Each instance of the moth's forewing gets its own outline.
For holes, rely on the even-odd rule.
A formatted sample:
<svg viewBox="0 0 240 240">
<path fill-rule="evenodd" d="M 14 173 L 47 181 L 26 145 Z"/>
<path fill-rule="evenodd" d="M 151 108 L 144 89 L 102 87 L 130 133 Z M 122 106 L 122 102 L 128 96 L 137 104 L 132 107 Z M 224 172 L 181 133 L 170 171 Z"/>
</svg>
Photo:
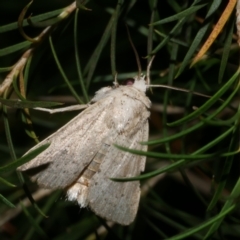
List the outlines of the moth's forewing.
<svg viewBox="0 0 240 240">
<path fill-rule="evenodd" d="M 18 168 L 19 171 L 25 171 L 34 168 L 35 170 L 32 176 L 32 180 L 36 181 L 41 186 L 48 188 L 64 188 L 72 184 L 91 161 L 99 149 L 102 139 L 106 137 L 108 133 L 103 131 L 98 127 L 102 125 L 102 122 L 106 114 L 106 108 L 109 108 L 112 103 L 111 99 L 102 99 L 85 110 L 53 134 L 38 144 L 33 148 L 29 150 L 29 152 L 50 141 L 51 145 L 47 149 L 32 160 Z M 47 164 L 49 166 L 43 169 L 37 167 Z"/>
</svg>

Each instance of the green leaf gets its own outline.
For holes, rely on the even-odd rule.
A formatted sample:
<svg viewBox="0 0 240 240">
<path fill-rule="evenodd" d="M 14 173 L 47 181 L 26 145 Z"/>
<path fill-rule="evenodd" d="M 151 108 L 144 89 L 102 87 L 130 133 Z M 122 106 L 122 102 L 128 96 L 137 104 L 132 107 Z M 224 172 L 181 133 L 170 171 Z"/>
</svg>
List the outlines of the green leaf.
<svg viewBox="0 0 240 240">
<path fill-rule="evenodd" d="M 0 167 L 0 173 L 6 173 L 6 172 L 15 170 L 16 168 L 33 159 L 34 158 L 49 147 L 50 145 L 50 143 L 47 143 L 30 152 L 19 159 L 9 164 L 2 167 Z"/>
<path fill-rule="evenodd" d="M 212 222 L 212 226 L 211 227 L 203 239 L 205 240 L 210 239 L 220 226 L 222 222 L 228 213 L 229 213 L 236 207 L 235 200 L 235 199 L 239 198 L 240 194 L 240 180 L 239 178 L 233 189 L 230 195 L 229 200 L 227 200 L 223 207 L 218 215 L 217 219 L 214 219 L 216 220 Z"/>
<path fill-rule="evenodd" d="M 42 21 L 57 15 L 61 13 L 63 10 L 64 9 L 59 9 L 57 10 L 53 10 L 55 11 L 48 12 L 41 14 L 38 15 L 31 18 L 34 21 Z M 0 33 L 2 33 L 10 31 L 18 28 L 18 23 L 16 22 L 12 23 L 11 23 L 0 27 Z M 27 21 L 28 20 L 24 20 L 23 22 L 23 26 L 27 26 L 29 25 Z"/>
<path fill-rule="evenodd" d="M 182 159 L 190 160 L 195 159 L 195 160 L 200 159 L 209 159 L 215 156 L 220 154 L 221 153 L 208 154 L 204 154 L 200 155 L 200 154 L 192 156 L 191 154 L 185 154 L 187 155 L 181 154 L 174 154 L 164 153 L 145 151 L 137 150 L 124 147 L 117 145 L 113 145 L 116 147 L 121 150 L 138 155 L 150 157 L 164 159 L 177 159 L 175 160 Z"/>
<path fill-rule="evenodd" d="M 183 18 L 187 17 L 192 14 L 196 12 L 200 9 L 207 5 L 208 4 L 203 4 L 196 6 L 192 6 L 183 11 L 171 16 L 171 17 L 166 18 L 153 23 L 151 25 L 155 26 L 158 25 L 171 22 L 177 20 L 179 20 Z"/>
<path fill-rule="evenodd" d="M 174 236 L 170 238 L 165 239 L 167 240 L 177 240 L 186 239 L 186 237 L 188 237 L 208 227 L 219 220 L 226 216 L 228 214 L 235 209 L 236 205 L 234 205 L 232 206 L 226 210 L 212 218 L 211 218 L 197 226 L 189 229 L 183 233 Z"/>
<path fill-rule="evenodd" d="M 8 55 L 15 52 L 23 49 L 30 46 L 32 43 L 28 41 L 26 41 L 19 43 L 2 49 L 0 49 L 0 57 Z"/>
<path fill-rule="evenodd" d="M 33 218 L 35 217 L 32 217 L 29 211 L 25 208 L 24 204 L 21 203 L 21 204 L 23 211 L 28 219 L 32 227 L 34 227 L 34 228 L 43 239 L 49 239 L 45 232 L 44 231 L 39 225 L 35 219 Z"/>
<path fill-rule="evenodd" d="M 63 69 L 59 60 L 53 44 L 51 36 L 49 37 L 49 41 L 51 49 L 54 59 L 61 74 L 63 78 L 69 89 L 75 98 L 79 103 L 83 103 L 83 102 L 76 92 L 72 86 Z"/>
<path fill-rule="evenodd" d="M 0 102 L 5 105 L 9 107 L 16 108 L 24 109 L 25 108 L 34 108 L 39 107 L 46 108 L 56 106 L 63 105 L 63 103 L 54 102 L 50 102 L 34 101 L 30 101 L 26 100 L 24 101 L 16 100 L 0 98 Z"/>
<path fill-rule="evenodd" d="M 233 20 L 229 29 L 227 38 L 223 48 L 223 52 L 222 56 L 221 63 L 219 70 L 219 73 L 218 82 L 221 83 L 223 78 L 224 72 L 228 63 L 228 60 L 231 48 L 232 41 L 232 37 L 234 33 L 234 29 L 235 23 Z"/>
<path fill-rule="evenodd" d="M 110 36 L 112 27 L 114 23 L 114 21 L 115 15 L 113 14 L 106 27 L 98 44 L 90 58 L 84 70 L 84 75 L 87 74 L 87 90 L 88 88 L 97 64 L 99 60 L 100 55 Z"/>
<path fill-rule="evenodd" d="M 210 6 L 205 18 L 206 19 L 204 25 L 200 28 L 195 37 L 185 56 L 177 73 L 175 78 L 176 78 L 183 72 L 185 68 L 188 64 L 190 60 L 193 56 L 197 49 L 200 43 L 204 37 L 207 31 L 210 26 L 211 22 L 209 20 L 210 16 L 212 16 L 216 10 L 217 10 L 220 5 L 222 1 L 220 0 L 215 0 L 217 1 L 213 1 Z"/>
<path fill-rule="evenodd" d="M 0 200 L 9 207 L 11 208 L 15 208 L 15 205 L 13 204 L 2 195 L 0 193 Z"/>
<path fill-rule="evenodd" d="M 16 185 L 15 185 L 0 177 L 0 182 L 10 187 L 16 187 Z"/>
</svg>

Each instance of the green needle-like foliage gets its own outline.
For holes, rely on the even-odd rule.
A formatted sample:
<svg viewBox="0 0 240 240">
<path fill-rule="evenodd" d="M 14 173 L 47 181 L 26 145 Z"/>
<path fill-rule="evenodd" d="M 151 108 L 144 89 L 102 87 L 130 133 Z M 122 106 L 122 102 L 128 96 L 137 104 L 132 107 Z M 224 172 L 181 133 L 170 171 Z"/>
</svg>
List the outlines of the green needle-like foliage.
<svg viewBox="0 0 240 240">
<path fill-rule="evenodd" d="M 239 98 L 239 48 L 236 37 L 236 14 L 234 9 L 219 35 L 202 59 L 191 67 L 192 61 L 208 37 L 229 2 L 233 5 L 235 1 L 173 0 L 160 1 L 154 0 L 139 1 L 133 0 L 45 1 L 27 1 L 1 0 L 0 5 L 0 88 L 1 123 L 0 148 L 1 157 L 0 168 L 0 239 L 72 239 L 172 239 L 215 239 L 240 239 L 239 225 L 240 221 L 239 204 L 240 193 L 239 136 L 240 111 Z M 155 55 L 151 71 L 151 85 L 158 85 L 162 84 L 188 90 L 187 92 L 172 90 L 168 88 L 152 88 L 146 93 L 152 102 L 151 115 L 149 120 L 150 132 L 148 141 L 139 143 L 148 146 L 148 152 L 131 149 L 117 145 L 115 147 L 134 154 L 147 156 L 145 172 L 133 178 L 116 178 L 111 180 L 121 183 L 127 181 L 141 181 L 142 194 L 137 217 L 132 225 L 124 227 L 101 219 L 88 209 L 80 208 L 76 203 L 65 200 L 65 190 L 50 191 L 42 189 L 30 180 L 28 176 L 17 171 L 17 167 L 31 160 L 49 145 L 44 145 L 29 154 L 23 155 L 34 145 L 56 131 L 78 114 L 78 111 L 52 114 L 35 110 L 34 108 L 58 108 L 60 104 L 71 105 L 88 103 L 96 91 L 102 87 L 111 86 L 116 75 L 119 82 L 136 75 L 138 71 L 136 60 L 127 33 L 126 24 L 139 55 L 144 74 L 151 56 Z"/>
</svg>

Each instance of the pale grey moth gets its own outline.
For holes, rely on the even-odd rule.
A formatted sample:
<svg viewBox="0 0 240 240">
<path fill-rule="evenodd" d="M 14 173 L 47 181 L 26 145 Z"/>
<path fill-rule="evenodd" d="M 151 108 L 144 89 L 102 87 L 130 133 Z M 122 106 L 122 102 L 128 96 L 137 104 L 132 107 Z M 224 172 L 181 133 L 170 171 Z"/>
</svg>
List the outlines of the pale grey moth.
<svg viewBox="0 0 240 240">
<path fill-rule="evenodd" d="M 52 189 L 65 189 L 67 194 L 67 199 L 71 201 L 77 201 L 80 207 L 89 207 L 95 213 L 104 219 L 118 223 L 122 225 L 128 225 L 134 220 L 137 213 L 140 197 L 140 185 L 139 181 L 124 182 L 115 182 L 109 178 L 118 178 L 133 177 L 138 175 L 144 170 L 146 158 L 145 156 L 136 155 L 120 150 L 114 146 L 115 144 L 129 148 L 143 151 L 147 150 L 147 146 L 139 143 L 148 141 L 149 125 L 148 127 L 149 110 L 151 103 L 149 99 L 145 94 L 149 81 L 149 71 L 152 60 L 150 62 L 147 69 L 147 78 L 139 74 L 128 81 L 127 85 L 122 86 L 115 83 L 114 87 L 105 87 L 96 92 L 95 96 L 90 102 L 89 107 L 82 112 L 60 129 L 28 151 L 29 152 L 46 143 L 52 143 L 49 147 L 32 160 L 18 168 L 19 172 L 28 170 L 32 180 L 37 182 L 42 187 Z"/>
</svg>

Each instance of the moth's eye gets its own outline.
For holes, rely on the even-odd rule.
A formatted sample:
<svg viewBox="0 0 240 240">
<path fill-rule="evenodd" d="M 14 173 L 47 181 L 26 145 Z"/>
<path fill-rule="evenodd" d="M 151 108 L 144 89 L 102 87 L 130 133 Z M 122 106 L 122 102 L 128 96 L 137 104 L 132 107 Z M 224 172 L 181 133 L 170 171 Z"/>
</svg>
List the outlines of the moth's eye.
<svg viewBox="0 0 240 240">
<path fill-rule="evenodd" d="M 129 78 L 124 81 L 124 85 L 133 85 L 135 80 L 133 78 Z"/>
</svg>

